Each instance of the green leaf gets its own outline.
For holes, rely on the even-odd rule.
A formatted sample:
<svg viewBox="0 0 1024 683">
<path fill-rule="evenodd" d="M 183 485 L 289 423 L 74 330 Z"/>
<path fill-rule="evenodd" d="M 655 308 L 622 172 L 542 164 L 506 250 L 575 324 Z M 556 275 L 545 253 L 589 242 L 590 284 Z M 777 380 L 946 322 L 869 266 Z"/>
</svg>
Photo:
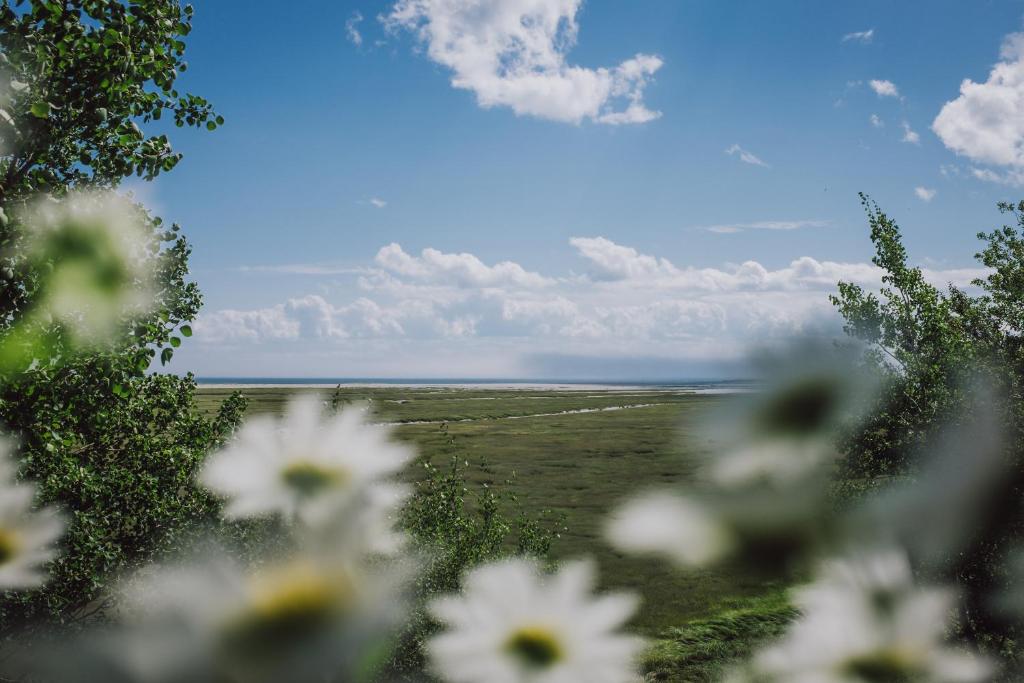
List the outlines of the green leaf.
<svg viewBox="0 0 1024 683">
<path fill-rule="evenodd" d="M 182 325 L 180 329 L 180 333 L 185 337 L 191 337 L 193 333 L 192 328 L 188 325 Z"/>
<path fill-rule="evenodd" d="M 175 336 L 176 337 L 170 337 L 169 341 L 172 347 L 176 348 L 180 347 L 181 343 L 182 343 L 180 338 Z"/>
<path fill-rule="evenodd" d="M 43 101 L 32 104 L 30 111 L 35 116 L 44 119 L 49 117 L 50 111 L 50 103 Z"/>
</svg>

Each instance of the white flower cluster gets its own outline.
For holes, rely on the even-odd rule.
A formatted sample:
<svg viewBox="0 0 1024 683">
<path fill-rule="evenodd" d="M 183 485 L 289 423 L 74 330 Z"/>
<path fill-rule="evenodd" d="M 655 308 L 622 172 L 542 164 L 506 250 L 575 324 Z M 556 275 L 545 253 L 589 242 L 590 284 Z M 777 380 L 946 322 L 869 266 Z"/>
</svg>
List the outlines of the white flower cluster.
<svg viewBox="0 0 1024 683">
<path fill-rule="evenodd" d="M 878 681 L 912 681 L 916 683 L 973 683 L 990 679 L 992 664 L 964 647 L 949 644 L 958 596 L 950 589 L 917 587 L 906 551 L 891 544 L 896 527 L 883 504 L 873 500 L 855 514 L 840 518 L 829 495 L 829 479 L 835 459 L 832 411 L 840 404 L 828 381 L 814 381 L 763 396 L 751 422 L 756 427 L 732 439 L 733 447 L 702 465 L 697 483 L 681 493 L 653 493 L 627 503 L 613 515 L 607 531 L 612 543 L 627 552 L 660 554 L 685 567 L 705 566 L 728 557 L 737 557 L 745 570 L 791 580 L 794 574 L 805 577 L 806 559 L 826 555 L 836 547 L 853 547 L 849 554 L 821 563 L 812 583 L 795 591 L 793 602 L 800 615 L 781 640 L 763 649 L 728 676 L 729 683 L 870 683 Z"/>
<path fill-rule="evenodd" d="M 100 642 L 99 648 L 134 679 L 157 681 L 206 680 L 325 680 L 331 674 L 351 678 L 371 664 L 366 660 L 392 638 L 409 614 L 403 595 L 417 567 L 394 526 L 405 491 L 393 479 L 412 457 L 412 449 L 390 439 L 387 427 L 367 423 L 365 410 L 351 407 L 329 416 L 315 396 L 293 399 L 281 421 L 265 417 L 252 418 L 225 449 L 210 456 L 199 477 L 202 484 L 225 499 L 224 515 L 230 519 L 279 519 L 290 535 L 290 549 L 254 566 L 242 566 L 217 550 L 175 566 L 155 567 L 124 583 L 121 613 L 129 627 Z M 553 575 L 545 575 L 532 561 L 510 560 L 479 567 L 466 577 L 463 594 L 434 600 L 428 610 L 446 629 L 426 643 L 433 672 L 452 683 L 622 683 L 635 679 L 634 662 L 641 640 L 618 632 L 636 609 L 636 598 L 620 594 L 593 598 L 594 567 L 586 561 L 570 565 Z"/>
</svg>

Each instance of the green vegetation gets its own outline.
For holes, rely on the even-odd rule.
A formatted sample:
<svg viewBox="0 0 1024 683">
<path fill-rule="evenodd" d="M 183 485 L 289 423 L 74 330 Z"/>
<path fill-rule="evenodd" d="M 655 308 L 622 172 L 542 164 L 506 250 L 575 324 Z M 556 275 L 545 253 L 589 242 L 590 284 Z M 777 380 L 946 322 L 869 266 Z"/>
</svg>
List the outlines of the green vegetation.
<svg viewBox="0 0 1024 683">
<path fill-rule="evenodd" d="M 880 296 L 851 283 L 839 283 L 839 295 L 831 298 L 846 321 L 847 333 L 868 345 L 867 362 L 885 381 L 869 419 L 846 438 L 844 464 L 848 477 L 877 482 L 879 475 L 918 475 L 921 458 L 948 444 L 950 427 L 978 424 L 1000 440 L 1005 473 L 994 480 L 958 551 L 933 563 L 928 572 L 963 588 L 966 608 L 962 626 L 971 640 L 988 649 L 1019 658 L 1020 625 L 997 606 L 991 595 L 1014 588 L 1012 550 L 1024 531 L 1024 515 L 1017 500 L 1024 483 L 1024 326 L 1024 202 L 997 206 L 1014 224 L 976 235 L 984 247 L 974 257 L 988 270 L 985 277 L 973 280 L 971 290 L 950 285 L 946 292 L 926 282 L 920 268 L 910 266 L 898 224 L 862 195 L 876 252 L 873 262 L 885 271 Z M 960 457 L 974 460 L 969 467 L 979 469 L 977 443 Z"/>
<path fill-rule="evenodd" d="M 642 662 L 642 669 L 651 680 L 662 681 L 710 682 L 720 680 L 728 665 L 749 655 L 759 646 L 781 635 L 797 614 L 788 601 L 785 592 L 780 591 L 757 598 L 742 600 L 733 605 L 727 600 L 712 617 L 692 620 L 684 626 L 665 630 L 648 651 Z"/>
<path fill-rule="evenodd" d="M 471 464 L 462 472 L 476 492 L 485 485 L 500 492 L 496 502 L 508 519 L 517 519 L 517 505 L 528 512 L 549 510 L 564 522 L 566 531 L 551 544 L 550 557 L 556 561 L 591 555 L 598 561 L 603 588 L 637 590 L 644 600 L 634 628 L 657 642 L 646 668 L 663 680 L 692 681 L 750 649 L 762 637 L 772 634 L 790 614 L 778 587 L 720 569 L 683 572 L 662 561 L 627 556 L 612 549 L 603 541 L 603 526 L 610 512 L 629 496 L 650 487 L 684 483 L 692 478 L 698 457 L 716 450 L 714 442 L 697 442 L 703 419 L 729 396 L 708 396 L 656 391 L 573 391 L 343 387 L 338 394 L 343 401 L 366 402 L 382 422 L 449 421 L 429 424 L 399 424 L 396 435 L 418 446 L 422 460 L 445 471 L 452 455 L 450 439 L 455 439 L 458 454 Z M 250 414 L 279 412 L 289 396 L 303 389 L 252 387 L 244 389 Z M 234 389 L 200 386 L 198 404 L 213 411 Z M 714 638 L 698 647 L 686 640 L 688 629 L 705 629 Z M 545 414 L 631 405 L 647 407 L 556 415 Z M 323 389 L 324 400 L 330 400 L 334 390 Z M 414 477 L 422 468 L 422 462 L 411 470 Z"/>
<path fill-rule="evenodd" d="M 145 374 L 156 357 L 165 363 L 191 331 L 189 324 L 202 302 L 196 284 L 186 281 L 189 247 L 177 226 L 168 226 L 141 210 L 147 231 L 148 259 L 153 269 L 153 305 L 146 314 L 122 315 L 109 324 L 110 345 L 81 351 L 70 328 L 43 315 L 33 338 L 43 341 L 17 356 L 21 362 L 0 375 L 0 425 L 20 446 L 21 475 L 40 482 L 42 503 L 57 503 L 71 518 L 64 556 L 53 566 L 53 579 L 42 590 L 7 596 L 2 607 L 3 634 L 24 633 L 31 622 L 70 623 L 98 613 L 96 602 L 108 580 L 146 562 L 179 532 L 216 513 L 214 502 L 191 485 L 196 469 L 208 450 L 232 431 L 238 405 L 228 406 L 212 420 L 192 411 L 193 378 Z M 28 209 L 48 195 L 59 200 L 76 191 L 108 191 L 130 176 L 152 178 L 173 168 L 180 159 L 163 130 L 173 125 L 215 129 L 222 121 L 203 98 L 177 90 L 176 77 L 186 69 L 184 40 L 191 29 L 192 8 L 173 0 L 86 0 L 0 2 L 0 334 L 9 343 L 45 298 L 47 278 L 68 261 L 88 259 L 78 242 L 44 260 L 24 258 L 32 230 L 25 220 Z"/>
</svg>

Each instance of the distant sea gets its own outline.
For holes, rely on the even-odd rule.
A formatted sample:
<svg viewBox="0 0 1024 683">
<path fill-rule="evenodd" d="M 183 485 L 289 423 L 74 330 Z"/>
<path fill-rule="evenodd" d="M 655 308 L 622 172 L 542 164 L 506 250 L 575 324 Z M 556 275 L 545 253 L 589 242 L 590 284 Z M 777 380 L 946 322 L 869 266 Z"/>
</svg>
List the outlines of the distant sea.
<svg viewBox="0 0 1024 683">
<path fill-rule="evenodd" d="M 353 387 L 396 387 L 427 388 L 431 387 L 521 390 L 637 390 L 679 391 L 705 394 L 718 393 L 743 393 L 757 390 L 758 382 L 751 380 L 581 380 L 481 378 L 342 378 L 320 377 L 197 377 L 198 384 L 206 386 L 239 387 L 331 387 L 339 385 Z"/>
</svg>

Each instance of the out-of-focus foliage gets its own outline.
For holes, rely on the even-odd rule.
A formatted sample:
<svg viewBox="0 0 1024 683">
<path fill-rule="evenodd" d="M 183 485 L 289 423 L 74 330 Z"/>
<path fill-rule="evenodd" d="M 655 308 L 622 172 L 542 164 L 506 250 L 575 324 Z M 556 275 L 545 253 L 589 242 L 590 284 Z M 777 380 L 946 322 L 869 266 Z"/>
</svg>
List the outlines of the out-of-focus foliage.
<svg viewBox="0 0 1024 683">
<path fill-rule="evenodd" d="M 190 331 L 201 300 L 196 284 L 187 281 L 189 247 L 176 225 L 169 226 L 137 207 L 148 241 L 151 305 L 144 314 L 123 315 L 111 322 L 108 344 L 85 354 L 61 321 L 40 318 L 30 340 L 34 345 L 0 376 L 0 423 L 22 445 L 22 474 L 40 481 L 43 502 L 60 504 L 70 517 L 67 552 L 54 568 L 54 580 L 42 591 L 5 599 L 2 628 L 8 633 L 38 619 L 67 623 L 104 607 L 96 601 L 108 577 L 132 568 L 169 544 L 177 533 L 212 512 L 212 503 L 191 485 L 201 457 L 232 430 L 242 409 L 239 399 L 228 403 L 215 420 L 198 416 L 193 406 L 193 378 L 145 374 L 156 358 L 166 363 Z M 30 209 L 43 193 L 58 202 L 72 191 L 111 189 L 128 176 L 151 178 L 174 167 L 180 159 L 163 131 L 169 123 L 213 129 L 222 122 L 204 99 L 177 90 L 176 77 L 186 69 L 183 40 L 191 28 L 192 9 L 174 0 L 29 0 L 21 2 L 2 1 L 0 7 L 0 333 L 8 343 L 42 304 L 49 276 L 82 252 L 33 257 Z"/>
</svg>

